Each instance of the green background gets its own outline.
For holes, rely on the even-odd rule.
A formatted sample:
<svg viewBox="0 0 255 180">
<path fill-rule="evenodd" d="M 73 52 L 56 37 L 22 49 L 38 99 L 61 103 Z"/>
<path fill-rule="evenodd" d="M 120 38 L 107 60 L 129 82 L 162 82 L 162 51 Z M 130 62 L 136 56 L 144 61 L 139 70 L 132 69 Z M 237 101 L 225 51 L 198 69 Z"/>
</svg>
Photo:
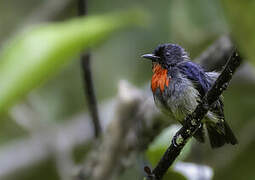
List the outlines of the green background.
<svg viewBox="0 0 255 180">
<path fill-rule="evenodd" d="M 88 0 L 88 11 L 90 15 L 123 11 L 129 8 L 140 8 L 147 11 L 149 17 L 143 20 L 138 24 L 147 24 L 147 26 L 140 26 L 113 34 L 110 39 L 91 49 L 93 78 L 99 103 L 116 96 L 118 82 L 123 79 L 127 79 L 131 83 L 141 88 L 150 81 L 151 73 L 151 64 L 141 61 L 141 55 L 152 51 L 158 44 L 168 42 L 181 44 L 189 53 L 191 58 L 195 58 L 213 42 L 222 35 L 231 34 L 244 56 L 246 61 L 255 62 L 254 49 L 254 15 L 255 9 L 253 1 L 231 1 L 225 0 L 221 1 L 199 0 L 164 0 L 160 1 L 150 0 L 132 0 L 128 1 L 120 0 Z M 255 176 L 254 167 L 255 135 L 254 131 L 255 125 L 255 116 L 254 112 L 255 104 L 255 80 L 245 81 L 235 79 L 224 94 L 225 110 L 226 118 L 238 138 L 239 142 L 237 146 L 228 146 L 215 150 L 211 150 L 208 143 L 202 145 L 194 142 L 189 154 L 185 157 L 184 161 L 208 165 L 214 170 L 214 179 L 238 179 L 252 180 Z M 79 59 L 72 56 L 72 60 L 53 76 L 33 90 L 26 96 L 14 102 L 29 104 L 37 114 L 39 121 L 48 125 L 61 125 L 76 115 L 87 110 L 84 94 Z M 77 16 L 77 6 L 75 1 L 70 2 L 61 12 L 55 12 L 54 18 L 47 19 L 43 18 L 47 12 L 41 12 L 44 5 L 53 0 L 24 0 L 20 1 L 14 0 L 0 0 L 0 43 L 1 49 L 6 46 L 6 42 L 14 37 L 25 28 L 30 28 L 32 24 L 50 21 L 57 22 L 71 19 Z M 50 179 L 61 179 L 56 169 L 55 157 L 51 157 L 30 167 L 20 170 L 0 179 Z M 7 113 L 0 118 L 0 157 L 2 148 L 21 139 L 31 137 L 31 132 L 16 122 L 10 114 Z M 139 161 L 137 167 L 124 173 L 122 179 L 134 178 L 143 176 Z M 74 157 L 80 162 L 87 147 L 81 146 L 74 150 Z"/>
</svg>

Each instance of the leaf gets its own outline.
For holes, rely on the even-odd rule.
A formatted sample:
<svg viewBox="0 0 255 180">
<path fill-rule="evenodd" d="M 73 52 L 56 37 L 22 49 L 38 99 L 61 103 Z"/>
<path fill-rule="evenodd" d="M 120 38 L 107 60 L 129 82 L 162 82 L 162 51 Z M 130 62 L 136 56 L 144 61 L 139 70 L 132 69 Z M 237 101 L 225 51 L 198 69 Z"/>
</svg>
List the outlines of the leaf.
<svg viewBox="0 0 255 180">
<path fill-rule="evenodd" d="M 155 166 L 161 158 L 168 147 L 170 146 L 171 142 L 172 139 L 175 134 L 180 128 L 182 126 L 173 125 L 163 130 L 155 139 L 149 146 L 149 147 L 146 152 L 146 155 L 153 167 L 154 166 Z M 185 146 L 181 153 L 178 157 L 177 159 L 179 160 L 183 160 L 188 154 L 190 152 L 191 146 L 191 141 L 189 141 Z"/>
<path fill-rule="evenodd" d="M 255 65 L 255 50 L 254 52 L 255 44 L 255 26 L 254 22 L 255 12 L 255 1 L 253 0 L 222 0 L 225 13 L 231 28 L 231 32 L 240 50 L 248 59 L 248 60 L 252 61 L 253 65 Z"/>
<path fill-rule="evenodd" d="M 185 176 L 178 172 L 171 170 L 170 170 L 164 175 L 163 180 L 187 180 L 187 178 Z"/>
<path fill-rule="evenodd" d="M 39 85 L 62 67 L 66 63 L 83 50 L 96 46 L 115 32 L 128 27 L 131 26 L 143 24 L 145 15 L 139 10 L 131 10 L 131 11 L 119 13 L 114 13 L 107 15 L 92 16 L 84 18 L 78 18 L 64 22 L 40 25 L 31 28 L 19 34 L 7 43 L 0 53 L 0 113 L 6 110 L 32 89 Z"/>
</svg>

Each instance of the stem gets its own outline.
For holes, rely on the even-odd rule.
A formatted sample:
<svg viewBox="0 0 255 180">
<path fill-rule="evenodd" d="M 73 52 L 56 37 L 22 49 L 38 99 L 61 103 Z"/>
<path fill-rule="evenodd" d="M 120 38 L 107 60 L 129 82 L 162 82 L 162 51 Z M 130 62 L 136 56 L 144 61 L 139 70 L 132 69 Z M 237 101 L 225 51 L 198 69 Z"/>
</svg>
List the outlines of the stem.
<svg viewBox="0 0 255 180">
<path fill-rule="evenodd" d="M 90 53 L 82 53 L 81 56 L 81 66 L 83 73 L 83 78 L 84 88 L 88 104 L 89 110 L 90 113 L 93 121 L 95 137 L 97 137 L 100 135 L 101 131 L 101 127 L 98 114 L 97 102 L 95 93 L 94 88 L 92 77 L 91 67 L 90 62 Z M 83 16 L 87 15 L 87 1 L 85 0 L 78 0 L 78 14 L 79 16 Z"/>
</svg>

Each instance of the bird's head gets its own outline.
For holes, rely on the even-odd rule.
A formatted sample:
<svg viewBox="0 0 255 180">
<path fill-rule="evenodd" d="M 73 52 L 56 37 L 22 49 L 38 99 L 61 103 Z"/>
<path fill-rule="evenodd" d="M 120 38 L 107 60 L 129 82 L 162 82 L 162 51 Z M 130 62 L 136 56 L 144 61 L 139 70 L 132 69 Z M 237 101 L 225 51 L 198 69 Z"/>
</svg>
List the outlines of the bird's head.
<svg viewBox="0 0 255 180">
<path fill-rule="evenodd" d="M 167 69 L 171 66 L 174 66 L 180 62 L 185 60 L 189 59 L 188 56 L 187 52 L 180 46 L 176 44 L 161 44 L 156 48 L 152 54 L 146 54 L 142 55 L 143 58 L 151 60 L 153 64 L 157 65 L 161 65 L 161 67 Z"/>
</svg>

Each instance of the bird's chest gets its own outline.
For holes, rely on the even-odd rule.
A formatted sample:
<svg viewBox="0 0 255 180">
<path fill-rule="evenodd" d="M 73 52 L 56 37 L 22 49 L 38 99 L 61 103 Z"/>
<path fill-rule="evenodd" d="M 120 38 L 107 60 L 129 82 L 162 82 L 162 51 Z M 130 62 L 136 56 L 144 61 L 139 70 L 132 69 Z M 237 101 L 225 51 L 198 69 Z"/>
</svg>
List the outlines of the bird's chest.
<svg viewBox="0 0 255 180">
<path fill-rule="evenodd" d="M 170 78 L 169 76 L 166 78 L 158 78 L 152 79 L 152 90 L 154 97 L 154 99 L 155 103 L 160 110 L 165 113 L 179 120 L 183 119 L 186 115 L 194 110 L 197 105 L 197 101 L 199 97 L 198 91 L 194 88 L 193 84 L 187 78 L 180 76 L 182 75 L 178 75 Z M 168 77 L 168 83 L 166 83 L 165 79 L 167 80 Z M 154 87 L 153 85 L 154 82 Z"/>
<path fill-rule="evenodd" d="M 168 87 L 171 80 L 171 78 L 172 77 L 168 76 L 168 70 L 163 68 L 159 65 L 155 65 L 153 68 L 153 74 L 151 82 L 151 88 L 154 93 L 157 89 L 160 89 L 161 93 L 163 93 L 165 89 L 166 88 Z"/>
</svg>

